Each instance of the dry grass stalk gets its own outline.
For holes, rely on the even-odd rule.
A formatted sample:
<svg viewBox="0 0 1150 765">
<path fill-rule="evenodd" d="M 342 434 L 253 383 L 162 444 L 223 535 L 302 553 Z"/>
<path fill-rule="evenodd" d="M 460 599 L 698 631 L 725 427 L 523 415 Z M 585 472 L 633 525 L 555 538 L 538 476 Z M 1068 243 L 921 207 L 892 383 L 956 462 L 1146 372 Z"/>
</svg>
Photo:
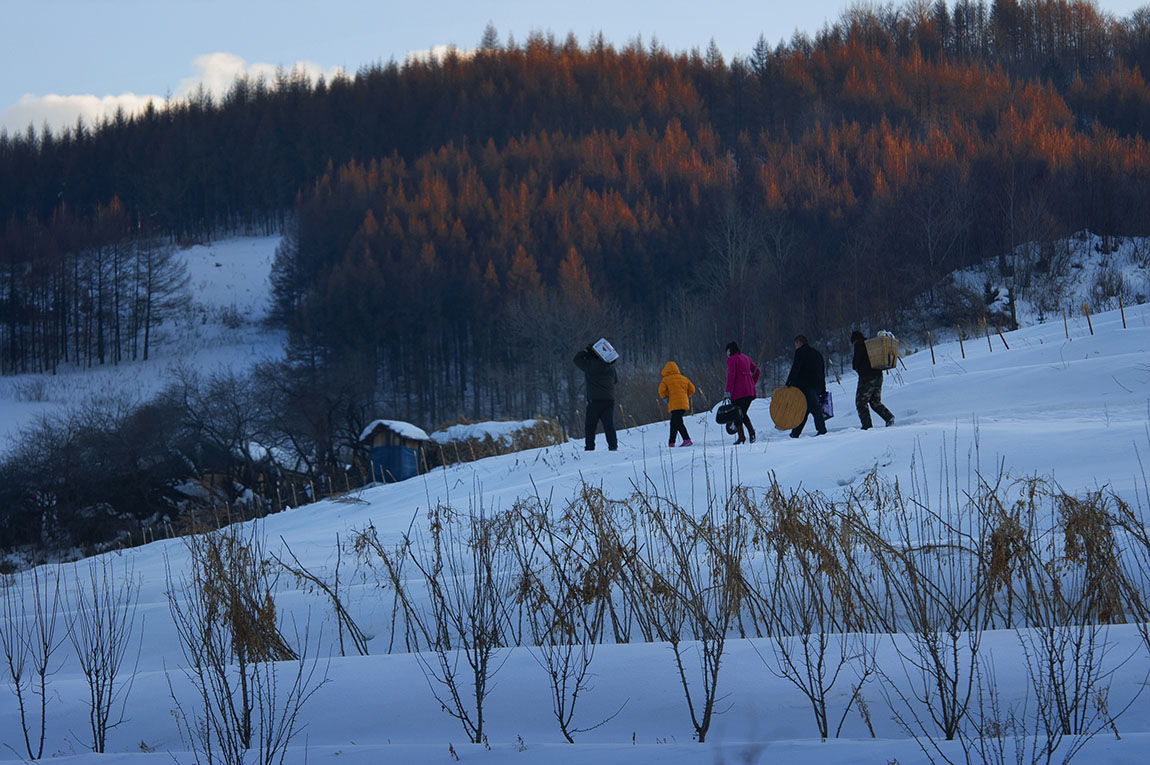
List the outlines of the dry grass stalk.
<svg viewBox="0 0 1150 765">
<path fill-rule="evenodd" d="M 1057 497 L 1059 523 L 1063 531 L 1066 561 L 1082 566 L 1085 588 L 1093 607 L 1090 616 L 1102 624 L 1122 623 L 1126 621 L 1122 598 L 1124 576 L 1114 536 L 1114 525 L 1105 497 L 1100 490 L 1079 498 L 1060 492 Z"/>
</svg>

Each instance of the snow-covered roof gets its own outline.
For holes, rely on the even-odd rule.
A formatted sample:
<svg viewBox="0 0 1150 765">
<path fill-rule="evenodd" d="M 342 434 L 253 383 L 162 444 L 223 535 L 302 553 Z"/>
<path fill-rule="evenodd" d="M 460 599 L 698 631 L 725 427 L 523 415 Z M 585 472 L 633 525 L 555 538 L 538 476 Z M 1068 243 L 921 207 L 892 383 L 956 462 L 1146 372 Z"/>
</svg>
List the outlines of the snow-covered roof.
<svg viewBox="0 0 1150 765">
<path fill-rule="evenodd" d="M 417 426 L 407 422 L 383 419 L 377 419 L 366 426 L 360 436 L 360 442 L 368 439 L 375 430 L 381 426 L 402 437 L 412 440 L 428 441 L 429 437 L 426 432 Z"/>
<path fill-rule="evenodd" d="M 431 434 L 430 439 L 440 444 L 473 439 L 482 441 L 489 437 L 495 441 L 510 441 L 516 432 L 533 427 L 539 420 L 532 419 L 523 421 L 491 421 L 467 424 L 457 424 Z"/>
</svg>

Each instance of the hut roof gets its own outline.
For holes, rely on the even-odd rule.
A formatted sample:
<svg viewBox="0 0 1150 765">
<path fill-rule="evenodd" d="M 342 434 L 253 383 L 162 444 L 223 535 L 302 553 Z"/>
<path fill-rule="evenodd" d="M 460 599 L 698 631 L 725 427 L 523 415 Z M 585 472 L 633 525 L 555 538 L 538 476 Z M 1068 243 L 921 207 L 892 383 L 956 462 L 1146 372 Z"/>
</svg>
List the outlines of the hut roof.
<svg viewBox="0 0 1150 765">
<path fill-rule="evenodd" d="M 395 434 L 410 440 L 426 441 L 430 439 L 425 431 L 413 424 L 401 421 L 377 419 L 366 426 L 360 437 L 360 441 L 366 441 L 380 428 L 385 428 Z"/>
</svg>

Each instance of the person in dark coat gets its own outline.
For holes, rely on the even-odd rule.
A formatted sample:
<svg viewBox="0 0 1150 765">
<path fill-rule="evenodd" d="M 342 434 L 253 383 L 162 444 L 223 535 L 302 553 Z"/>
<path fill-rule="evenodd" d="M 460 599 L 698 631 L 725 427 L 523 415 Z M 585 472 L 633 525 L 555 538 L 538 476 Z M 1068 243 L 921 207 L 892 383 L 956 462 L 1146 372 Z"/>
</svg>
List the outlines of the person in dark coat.
<svg viewBox="0 0 1150 765">
<path fill-rule="evenodd" d="M 574 364 L 584 371 L 586 385 L 587 405 L 585 417 L 585 450 L 592 451 L 595 447 L 595 437 L 598 424 L 602 423 L 609 450 L 613 451 L 617 450 L 617 437 L 613 419 L 615 388 L 618 378 L 613 363 L 606 362 L 597 354 L 592 346 L 589 345 L 574 356 Z"/>
<path fill-rule="evenodd" d="M 752 444 L 756 439 L 756 431 L 748 416 L 749 407 L 756 396 L 756 385 L 760 375 L 760 370 L 749 357 L 742 353 L 737 343 L 732 341 L 726 345 L 727 361 L 727 379 L 725 387 L 725 396 L 738 406 L 743 416 L 737 424 L 738 435 L 735 445 L 744 444 L 747 439 L 744 426 Z"/>
<path fill-rule="evenodd" d="M 853 347 L 852 367 L 858 374 L 858 383 L 855 402 L 862 430 L 872 428 L 871 408 L 885 421 L 886 426 L 890 426 L 894 421 L 894 416 L 881 401 L 881 393 L 883 381 L 882 371 L 874 369 L 871 365 L 865 343 L 866 339 L 862 332 L 855 330 L 850 337 Z"/>
<path fill-rule="evenodd" d="M 785 384 L 797 388 L 802 391 L 807 402 L 808 414 L 813 417 L 816 429 L 816 435 L 826 434 L 825 420 L 818 396 L 826 392 L 825 379 L 825 366 L 823 356 L 808 345 L 806 337 L 800 334 L 795 339 L 795 351 L 793 363 Z M 792 438 L 799 438 L 808 418 L 804 416 L 803 421 L 789 433 Z"/>
</svg>

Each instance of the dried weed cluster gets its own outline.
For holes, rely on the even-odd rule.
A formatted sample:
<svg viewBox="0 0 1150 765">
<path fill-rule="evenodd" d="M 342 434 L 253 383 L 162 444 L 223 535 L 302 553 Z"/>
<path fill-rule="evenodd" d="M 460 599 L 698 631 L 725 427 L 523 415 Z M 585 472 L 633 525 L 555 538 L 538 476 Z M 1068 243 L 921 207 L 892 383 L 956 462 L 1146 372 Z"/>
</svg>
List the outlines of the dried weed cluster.
<svg viewBox="0 0 1150 765">
<path fill-rule="evenodd" d="M 489 434 L 482 438 L 475 437 L 440 443 L 433 442 L 424 448 L 424 457 L 428 468 L 475 461 L 483 458 L 560 444 L 568 440 L 563 428 L 555 419 L 540 417 L 512 432 L 508 438 L 494 438 Z M 452 424 L 473 424 L 464 419 Z"/>
<path fill-rule="evenodd" d="M 554 712 L 566 738 L 573 741 L 575 701 L 585 692 L 595 646 L 606 643 L 662 642 L 673 652 L 695 739 L 703 741 L 720 706 L 719 675 L 727 639 L 751 639 L 768 669 L 796 686 L 810 700 L 820 737 L 837 735 L 852 710 L 872 729 L 866 689 L 883 696 L 903 729 L 916 737 L 931 758 L 948 759 L 935 741 L 959 740 L 970 759 L 996 759 L 1026 742 L 1033 761 L 1073 752 L 1118 717 L 1106 700 L 1116 661 L 1105 654 L 1107 625 L 1147 620 L 1150 544 L 1141 516 L 1109 491 L 1072 496 L 1044 480 L 971 479 L 963 489 L 953 475 L 932 493 L 920 476 L 909 490 L 870 474 L 839 498 L 784 487 L 772 475 L 765 487 L 710 491 L 704 507 L 687 507 L 653 485 L 635 485 L 628 497 L 612 498 L 588 483 L 560 506 L 544 496 L 523 497 L 507 510 L 484 509 L 474 498 L 467 512 L 439 506 L 429 514 L 426 531 L 413 530 L 389 546 L 369 527 L 352 544 L 363 565 L 383 571 L 398 616 L 395 631 L 407 650 L 421 652 L 429 679 L 445 709 L 462 721 L 472 741 L 482 741 L 482 706 L 502 650 L 524 645 L 536 655 L 552 680 Z M 987 630 L 1012 630 L 1023 648 L 1040 709 L 1002 709 L 989 703 L 998 698 L 993 673 L 980 653 Z M 899 666 L 877 661 L 885 645 Z M 831 709 L 847 683 L 846 703 Z"/>
</svg>

